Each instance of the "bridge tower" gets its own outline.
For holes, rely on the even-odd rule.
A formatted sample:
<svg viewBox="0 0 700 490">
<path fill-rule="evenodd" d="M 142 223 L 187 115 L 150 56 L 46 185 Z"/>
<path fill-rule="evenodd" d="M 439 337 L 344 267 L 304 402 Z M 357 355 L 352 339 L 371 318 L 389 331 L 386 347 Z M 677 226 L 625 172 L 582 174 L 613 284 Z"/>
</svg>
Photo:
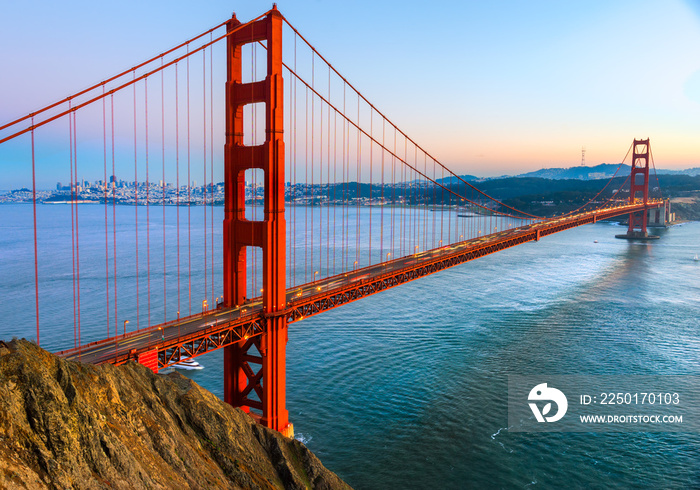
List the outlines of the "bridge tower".
<svg viewBox="0 0 700 490">
<path fill-rule="evenodd" d="M 644 140 L 633 140 L 633 148 L 630 183 L 630 192 L 629 203 L 633 204 L 641 202 L 646 206 L 648 205 L 649 191 L 649 166 L 650 144 L 648 138 Z M 634 213 L 630 213 L 628 230 L 626 235 L 617 235 L 618 238 L 631 238 L 638 239 L 659 238 L 656 236 L 650 236 L 647 231 L 648 209 Z"/>
<path fill-rule="evenodd" d="M 274 6 L 267 16 L 231 34 L 227 39 L 226 123 L 225 155 L 225 214 L 223 226 L 224 252 L 224 302 L 226 307 L 244 304 L 246 294 L 246 247 L 258 247 L 262 250 L 263 262 L 262 298 L 264 323 L 262 335 L 249 338 L 224 348 L 224 398 L 227 403 L 241 408 L 255 417 L 264 425 L 289 436 L 293 436 L 293 428 L 288 419 L 285 390 L 287 329 L 285 275 L 286 270 L 284 196 L 283 86 L 282 69 L 282 32 L 283 18 Z M 264 173 L 264 214 L 262 222 L 247 220 L 245 214 L 245 171 L 249 169 L 262 169 Z M 267 74 L 264 80 L 242 83 L 242 45 L 264 41 L 267 49 Z M 243 108 L 246 104 L 265 103 L 265 142 L 256 146 L 244 146 Z M 241 24 L 234 14 L 226 26 L 229 33 Z M 250 412 L 252 408 L 260 411 L 261 415 Z M 259 365 L 257 372 L 252 368 Z"/>
</svg>

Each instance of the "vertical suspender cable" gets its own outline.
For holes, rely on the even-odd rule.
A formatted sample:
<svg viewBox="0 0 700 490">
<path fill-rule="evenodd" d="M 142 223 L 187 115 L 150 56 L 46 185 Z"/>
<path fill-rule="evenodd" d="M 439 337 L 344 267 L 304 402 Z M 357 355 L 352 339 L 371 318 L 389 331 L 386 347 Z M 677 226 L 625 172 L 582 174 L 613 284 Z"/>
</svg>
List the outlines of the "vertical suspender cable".
<svg viewBox="0 0 700 490">
<path fill-rule="evenodd" d="M 284 113 L 289 119 L 284 123 L 285 125 L 286 142 L 285 147 L 286 152 L 285 159 L 285 178 L 284 187 L 285 213 L 286 217 L 286 234 L 285 238 L 287 250 L 287 259 L 288 265 L 285 272 L 286 284 L 289 290 L 292 286 L 292 277 L 291 272 L 293 260 L 293 250 L 294 248 L 292 228 L 292 222 L 293 216 L 289 214 L 291 207 L 291 203 L 287 206 L 287 199 L 290 189 L 287 184 L 291 183 L 293 146 L 291 138 L 292 124 L 292 107 L 291 103 L 293 88 L 291 82 L 286 86 L 289 90 L 288 94 L 285 94 L 286 107 L 284 109 Z M 292 77 L 291 70 L 287 69 L 289 77 L 286 79 L 291 81 Z M 283 65 L 283 71 L 287 67 Z"/>
<path fill-rule="evenodd" d="M 382 148 L 380 149 L 381 153 L 381 188 L 380 192 L 381 196 L 380 211 L 380 256 L 379 261 L 381 262 L 385 259 L 383 250 L 384 245 L 383 241 L 384 223 L 384 169 L 385 147 L 385 121 L 386 120 L 382 119 Z"/>
<path fill-rule="evenodd" d="M 37 345 L 40 345 L 40 332 L 39 309 L 39 297 L 38 274 L 38 255 L 37 224 L 36 201 L 36 186 L 35 149 L 35 137 L 34 128 L 31 131 L 31 147 L 32 169 L 32 193 L 33 215 L 33 229 L 34 251 L 34 265 L 35 299 L 36 331 L 36 339 Z M 31 122 L 32 126 L 34 126 L 34 117 L 32 117 Z"/>
<path fill-rule="evenodd" d="M 191 281 L 192 277 L 191 270 L 191 209 L 192 203 L 191 190 L 191 148 L 190 125 L 190 58 L 188 55 L 186 68 L 187 74 L 186 82 L 187 102 L 187 183 L 187 209 L 188 231 L 188 312 L 190 316 L 192 313 L 192 286 Z M 189 43 L 186 50 L 189 54 Z"/>
<path fill-rule="evenodd" d="M 148 88 L 147 81 L 147 77 L 144 81 L 144 104 L 145 126 L 145 152 L 146 174 L 146 211 L 147 265 L 147 327 L 151 325 L 151 286 L 150 263 L 150 208 L 149 204 L 150 198 L 150 189 L 151 185 L 149 177 L 149 143 L 148 120 Z"/>
<path fill-rule="evenodd" d="M 431 248 L 435 248 L 438 242 L 436 242 L 436 209 L 435 204 L 436 187 L 433 182 L 435 181 L 435 162 L 434 161 L 432 177 L 429 177 L 430 194 L 428 198 L 430 203 L 430 207 L 426 211 L 431 218 L 432 223 L 431 228 L 429 235 L 432 241 L 428 246 Z"/>
<path fill-rule="evenodd" d="M 437 208 L 436 204 L 437 196 L 437 189 L 435 183 L 431 184 L 433 190 L 432 195 L 433 196 L 432 203 L 432 211 L 433 221 L 432 225 L 433 243 L 433 248 L 440 245 L 440 241 L 442 240 L 442 236 L 436 237 L 436 226 L 437 222 L 436 215 Z M 432 179 L 434 183 L 436 180 L 436 163 L 433 158 L 433 174 Z M 438 239 L 436 244 L 436 238 Z"/>
<path fill-rule="evenodd" d="M 461 219 L 462 223 L 463 221 L 462 228 L 465 240 L 468 240 L 472 238 L 472 230 L 474 218 L 472 210 L 474 208 L 469 204 L 465 202 L 464 207 L 465 215 L 469 217 L 466 221 Z M 462 194 L 464 196 L 466 196 L 467 190 L 466 184 L 463 184 L 464 190 Z"/>
<path fill-rule="evenodd" d="M 346 264 L 349 268 L 351 263 L 350 246 L 350 229 L 351 211 L 355 204 L 350 196 L 352 195 L 351 182 L 351 177 L 350 177 L 352 169 L 351 165 L 351 148 L 353 143 L 351 141 L 351 125 L 349 120 L 345 121 L 346 139 L 345 157 L 346 187 L 345 193 L 347 201 L 345 206 L 346 208 L 345 214 L 346 214 L 345 246 L 346 254 Z M 346 97 L 345 90 L 344 91 L 344 97 Z M 347 114 L 346 110 L 343 114 Z"/>
<path fill-rule="evenodd" d="M 347 225 L 348 219 L 347 215 L 348 207 L 348 192 L 349 176 L 346 172 L 346 132 L 347 122 L 345 116 L 341 119 L 343 124 L 342 129 L 342 192 L 341 196 L 343 204 L 341 210 L 341 261 L 343 270 L 347 270 L 348 264 L 347 253 L 348 249 L 347 238 Z M 346 84 L 343 84 L 343 116 L 347 115 L 346 114 Z"/>
<path fill-rule="evenodd" d="M 422 228 L 423 232 L 423 250 L 426 251 L 428 250 L 428 230 L 427 226 L 429 221 L 428 216 L 429 188 L 430 183 L 427 177 L 428 173 L 427 166 L 427 154 L 423 153 L 424 157 L 424 170 L 423 172 L 426 177 L 423 178 L 424 182 L 423 210 L 423 224 Z"/>
<path fill-rule="evenodd" d="M 444 188 L 441 188 L 441 211 L 440 234 L 440 238 L 444 240 L 443 233 L 444 211 L 445 198 Z M 448 231 L 447 244 L 451 244 L 451 227 L 450 229 L 451 222 L 448 217 L 448 225 L 447 227 Z M 441 172 L 441 181 L 445 184 L 444 177 L 444 166 Z M 450 183 L 446 184 L 449 186 L 452 180 L 453 179 L 449 178 Z"/>
<path fill-rule="evenodd" d="M 413 151 L 413 164 L 414 168 L 409 171 L 410 180 L 414 184 L 408 187 L 411 189 L 411 206 L 408 211 L 409 227 L 410 252 L 420 251 L 420 245 L 417 240 L 417 235 L 416 231 L 417 227 L 418 207 L 418 198 L 422 185 L 415 170 L 418 168 L 418 150 L 414 144 Z"/>
<path fill-rule="evenodd" d="M 336 198 L 337 176 L 337 111 L 334 111 L 333 122 L 333 134 L 334 132 L 333 141 L 333 270 L 332 275 L 336 275 L 336 217 L 337 211 Z M 331 71 L 329 65 L 329 73 L 328 77 L 329 81 L 329 99 L 330 101 L 331 85 Z M 329 132 L 330 130 L 330 111 L 329 113 Z M 329 143 L 330 141 L 330 132 L 329 134 Z M 329 156 L 330 154 L 330 147 L 329 149 Z"/>
<path fill-rule="evenodd" d="M 322 264 L 323 254 L 322 241 L 323 219 L 323 201 L 322 197 L 323 187 L 323 136 L 324 132 L 323 123 L 324 120 L 323 115 L 323 101 L 319 100 L 319 112 L 320 110 L 319 119 L 320 123 L 319 136 L 319 213 L 319 264 L 318 268 L 319 274 L 319 280 L 323 274 Z"/>
<path fill-rule="evenodd" d="M 73 296 L 74 330 L 74 348 L 77 348 L 77 337 L 76 284 L 75 255 L 75 223 L 74 208 L 76 199 L 75 194 L 75 190 L 73 166 L 73 123 L 72 112 L 69 112 L 68 116 L 69 128 L 69 155 L 70 171 L 71 221 L 71 240 L 72 262 L 72 274 Z M 71 101 L 69 101 L 69 111 L 71 108 Z"/>
<path fill-rule="evenodd" d="M 134 199 L 135 221 L 135 264 L 136 268 L 135 272 L 136 280 L 136 308 L 137 330 L 140 325 L 140 317 L 139 308 L 140 304 L 139 283 L 139 266 L 138 217 L 138 184 L 139 186 L 137 170 L 137 126 L 136 93 L 136 83 L 133 86 L 133 100 L 134 134 Z M 134 71 L 134 80 L 136 76 Z"/>
<path fill-rule="evenodd" d="M 107 145 L 106 122 L 106 101 L 104 97 L 102 100 L 103 130 L 103 151 L 104 173 L 103 189 L 104 211 L 105 233 L 105 259 L 106 299 L 106 313 L 107 337 L 109 337 L 110 319 L 109 271 L 109 248 L 108 244 L 109 240 L 108 221 L 108 217 L 107 170 Z M 103 85 L 103 95 L 105 92 L 105 88 Z"/>
<path fill-rule="evenodd" d="M 320 118 L 320 127 L 319 140 L 320 140 L 319 153 L 319 222 L 319 280 L 323 274 L 322 264 L 323 256 L 323 209 L 324 203 L 323 168 L 323 160 L 324 154 L 323 150 L 324 144 L 324 122 L 323 111 L 324 105 L 322 99 L 320 102 Z M 328 210 L 326 210 L 326 220 L 328 217 Z M 327 177 L 328 179 L 328 172 L 326 172 Z"/>
<path fill-rule="evenodd" d="M 413 169 L 404 167 L 405 177 L 405 182 L 407 187 L 408 201 L 409 205 L 406 210 L 405 217 L 406 222 L 404 226 L 406 236 L 407 254 L 413 254 L 416 249 L 413 238 L 413 226 L 415 206 L 417 201 L 417 181 L 413 179 L 415 174 Z M 406 138 L 405 143 L 405 153 L 404 160 L 408 163 L 408 141 Z"/>
<path fill-rule="evenodd" d="M 434 199 L 435 193 L 435 187 L 431 181 L 431 178 L 434 182 L 434 166 L 433 169 L 433 177 L 426 177 L 428 195 L 427 199 L 429 204 L 425 210 L 427 220 L 432 222 L 432 228 L 425 234 L 428 238 L 428 245 L 426 246 L 426 250 L 429 248 L 435 248 L 436 244 L 435 239 L 435 203 Z M 428 173 L 427 164 L 426 166 L 426 176 Z M 424 153 L 424 158 L 428 155 Z M 426 225 L 426 230 L 427 229 L 427 222 Z"/>
<path fill-rule="evenodd" d="M 297 117 L 297 80 L 294 76 L 293 93 L 293 123 L 291 124 L 292 132 L 291 138 L 292 140 L 293 162 L 293 171 L 292 202 L 292 213 L 293 217 L 292 226 L 292 241 L 290 246 L 293 252 L 292 267 L 292 275 L 293 279 L 292 284 L 295 286 L 297 282 L 296 267 L 297 258 L 296 227 L 296 202 L 297 180 Z M 297 70 L 297 35 L 295 31 L 294 36 L 294 69 Z"/>
<path fill-rule="evenodd" d="M 175 113 L 176 157 L 176 228 L 177 268 L 177 317 L 179 320 L 181 309 L 181 288 L 180 277 L 181 273 L 180 254 L 180 197 L 179 174 L 179 93 L 178 63 L 175 63 Z"/>
<path fill-rule="evenodd" d="M 314 171 L 315 163 L 314 159 L 315 111 L 315 101 L 314 94 L 311 92 L 311 154 L 310 159 L 311 167 L 311 171 L 310 194 L 311 192 L 310 225 L 311 229 L 308 235 L 310 239 L 310 263 L 311 267 L 312 281 L 315 280 L 314 261 L 314 193 Z M 313 91 L 315 79 L 314 71 L 315 63 L 314 65 L 315 57 L 312 51 L 311 70 L 311 87 Z M 309 183 L 307 182 L 307 188 Z"/>
<path fill-rule="evenodd" d="M 369 250 L 368 257 L 370 266 L 372 263 L 372 210 L 373 188 L 373 142 L 374 138 L 373 131 L 373 109 L 370 105 L 370 129 L 369 148 L 370 162 L 369 185 L 369 239 L 368 244 Z"/>
<path fill-rule="evenodd" d="M 205 301 L 208 297 L 208 264 L 207 221 L 207 130 L 206 87 L 206 50 L 202 50 L 202 80 L 203 102 L 202 106 L 203 110 L 203 210 L 204 258 L 204 295 Z"/>
<path fill-rule="evenodd" d="M 76 277 L 77 299 L 77 320 L 78 342 L 79 349 L 81 345 L 81 317 L 80 294 L 80 266 L 79 243 L 79 226 L 78 203 L 78 194 L 77 190 L 78 176 L 77 133 L 77 120 L 76 113 L 73 111 L 73 136 L 74 140 L 73 144 L 74 162 L 74 167 L 76 187 L 75 216 L 75 242 L 76 252 L 75 256 L 76 260 Z"/>
<path fill-rule="evenodd" d="M 326 237 L 326 262 L 327 276 L 331 276 L 334 275 L 330 266 L 330 213 L 331 209 L 328 203 L 330 196 L 330 163 L 331 141 L 330 137 L 331 127 L 331 111 L 332 109 L 329 105 L 328 109 L 327 122 L 327 188 L 326 203 L 327 208 L 326 213 L 327 224 Z M 328 99 L 330 102 L 330 69 L 329 67 L 328 84 Z"/>
<path fill-rule="evenodd" d="M 414 235 L 415 244 L 420 251 L 420 220 L 421 210 L 418 205 L 421 191 L 424 195 L 424 191 L 423 179 L 419 176 L 417 172 L 418 166 L 418 148 L 414 143 L 414 160 L 415 168 L 414 172 L 415 176 L 415 180 L 420 183 L 420 186 L 416 186 L 416 206 L 413 211 L 414 217 Z M 424 203 L 424 196 L 423 197 L 423 205 Z"/>
<path fill-rule="evenodd" d="M 165 160 L 165 113 L 164 80 L 164 71 L 161 69 L 161 140 L 162 146 L 161 150 L 162 166 L 161 186 L 162 200 L 162 222 L 163 244 L 163 322 L 167 322 L 167 279 L 166 256 L 166 214 L 165 197 L 166 193 Z M 165 62 L 161 56 L 161 66 Z"/>
<path fill-rule="evenodd" d="M 356 211 L 356 259 L 359 268 L 361 266 L 360 261 L 360 211 L 361 191 L 361 187 L 360 183 L 361 179 L 361 164 L 362 160 L 361 153 L 361 134 L 359 129 L 357 131 L 357 145 L 356 149 L 357 161 L 357 165 L 356 169 L 357 175 L 357 188 Z M 358 96 L 357 117 L 358 129 L 360 125 L 360 99 Z"/>
<path fill-rule="evenodd" d="M 406 166 L 397 155 L 397 178 L 399 182 L 397 192 L 397 199 L 401 206 L 396 210 L 399 231 L 398 240 L 398 249 L 402 257 L 408 255 L 408 251 L 405 233 L 406 231 L 406 214 L 409 203 L 406 174 Z M 403 161 L 406 162 L 407 141 L 404 137 L 404 152 Z"/>
<path fill-rule="evenodd" d="M 406 229 L 405 222 L 406 206 L 410 204 L 407 195 L 406 170 L 406 166 L 404 163 L 401 167 L 402 179 L 403 203 L 400 209 L 399 227 L 400 243 L 400 249 L 402 257 L 408 253 L 405 248 L 405 241 L 404 230 Z M 404 161 L 407 161 L 407 141 L 404 137 Z"/>
<path fill-rule="evenodd" d="M 305 92 L 305 173 L 305 180 L 304 182 L 306 202 L 304 213 L 304 249 L 305 247 L 304 256 L 305 259 L 304 264 L 304 283 L 308 283 L 308 226 L 309 228 L 308 219 L 308 209 L 310 205 L 308 197 L 309 189 L 308 171 L 309 169 L 309 154 L 308 152 L 309 128 L 308 98 L 309 94 L 308 87 L 306 87 Z"/>
<path fill-rule="evenodd" d="M 419 221 L 423 208 L 418 205 L 421 201 L 421 195 L 423 192 L 423 182 L 417 171 L 419 166 L 418 163 L 418 151 L 416 146 L 414 144 L 414 165 L 415 169 L 413 170 L 414 178 L 416 184 L 414 192 L 415 196 L 415 206 L 412 210 L 413 214 L 412 222 L 413 240 L 414 249 L 421 251 L 420 250 L 420 244 Z"/>
<path fill-rule="evenodd" d="M 394 248 L 394 239 L 396 211 L 396 157 L 393 155 L 396 155 L 396 129 L 394 129 L 394 151 L 392 156 L 391 154 L 391 252 L 395 259 L 396 257 L 396 251 Z"/>
<path fill-rule="evenodd" d="M 118 331 L 117 289 L 117 262 L 116 231 L 116 183 L 115 160 L 115 141 L 114 118 L 114 94 L 110 94 L 110 106 L 111 128 L 111 152 L 112 174 L 112 234 L 113 244 L 112 248 L 113 256 L 112 262 L 113 262 L 114 300 L 115 339 L 117 337 Z"/>
<path fill-rule="evenodd" d="M 410 217 L 410 207 L 412 203 L 411 188 L 408 183 L 411 173 L 406 164 L 402 165 L 403 169 L 404 194 L 405 196 L 405 209 L 402 210 L 403 218 L 402 216 L 403 230 L 403 239 L 405 246 L 405 254 L 411 254 L 413 251 L 411 246 L 410 231 L 410 226 L 411 222 Z M 408 139 L 404 137 L 404 161 L 408 163 Z"/>
<path fill-rule="evenodd" d="M 419 206 L 420 196 L 423 186 L 422 181 L 417 172 L 418 164 L 417 148 L 414 144 L 414 168 L 412 171 L 412 181 L 415 182 L 413 191 L 414 199 L 414 203 L 411 212 L 411 229 L 412 233 L 411 240 L 411 244 L 414 251 L 420 251 L 419 228 L 418 226 L 421 209 Z"/>
<path fill-rule="evenodd" d="M 211 238 L 210 242 L 211 252 L 210 256 L 211 266 L 211 296 L 213 302 L 215 297 L 214 289 L 215 285 L 214 274 L 214 190 L 214 140 L 214 118 L 213 113 L 214 105 L 213 100 L 214 96 L 213 87 L 213 43 L 209 49 L 210 61 L 209 65 L 210 75 L 210 124 L 209 128 L 210 134 L 210 178 L 211 182 L 210 215 L 210 228 Z M 213 39 L 213 31 L 210 35 L 210 44 Z"/>
</svg>

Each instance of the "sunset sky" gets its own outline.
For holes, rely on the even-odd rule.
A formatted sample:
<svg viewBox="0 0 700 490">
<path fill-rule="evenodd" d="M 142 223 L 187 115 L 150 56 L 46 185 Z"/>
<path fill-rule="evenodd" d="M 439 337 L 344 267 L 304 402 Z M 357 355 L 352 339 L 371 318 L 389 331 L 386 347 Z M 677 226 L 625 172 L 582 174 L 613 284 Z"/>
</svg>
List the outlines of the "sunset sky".
<svg viewBox="0 0 700 490">
<path fill-rule="evenodd" d="M 364 95 L 419 143 L 456 172 L 488 176 L 519 173 L 546 167 L 578 166 L 585 145 L 587 165 L 620 162 L 633 138 L 651 138 L 656 167 L 681 169 L 700 165 L 700 1 L 663 0 L 491 2 L 453 1 L 422 2 L 374 1 L 333 2 L 280 0 L 277 7 Z M 271 2 L 209 0 L 205 2 L 170 0 L 103 2 L 70 0 L 63 2 L 30 0 L 3 4 L 0 22 L 0 123 L 11 120 L 125 69 L 225 20 L 234 11 L 245 21 L 271 8 Z"/>
</svg>

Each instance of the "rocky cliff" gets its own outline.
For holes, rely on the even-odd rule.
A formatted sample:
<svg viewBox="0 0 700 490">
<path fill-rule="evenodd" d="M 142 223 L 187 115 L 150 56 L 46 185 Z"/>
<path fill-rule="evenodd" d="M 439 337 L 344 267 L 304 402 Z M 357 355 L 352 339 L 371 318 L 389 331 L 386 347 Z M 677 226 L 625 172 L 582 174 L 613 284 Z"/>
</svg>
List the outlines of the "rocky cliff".
<svg viewBox="0 0 700 490">
<path fill-rule="evenodd" d="M 299 441 L 288 439 L 255 423 L 243 412 L 228 405 L 180 374 L 157 375 L 139 364 L 93 366 L 65 361 L 24 340 L 0 343 L 0 488 L 109 488 L 126 489 L 149 488 L 262 488 L 350 488 L 331 472 Z"/>
<path fill-rule="evenodd" d="M 700 198 L 677 198 L 672 200 L 671 205 L 671 211 L 675 213 L 677 220 L 690 221 L 700 221 Z"/>
</svg>

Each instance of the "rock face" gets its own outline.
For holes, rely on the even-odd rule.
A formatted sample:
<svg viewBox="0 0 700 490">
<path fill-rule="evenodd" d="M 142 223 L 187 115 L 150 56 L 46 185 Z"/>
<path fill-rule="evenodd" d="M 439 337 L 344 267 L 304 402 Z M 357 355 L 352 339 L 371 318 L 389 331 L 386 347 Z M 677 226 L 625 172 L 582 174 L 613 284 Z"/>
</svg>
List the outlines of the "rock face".
<svg viewBox="0 0 700 490">
<path fill-rule="evenodd" d="M 286 438 L 257 424 L 243 412 L 228 405 L 192 381 L 178 374 L 157 375 L 139 364 L 94 366 L 65 361 L 24 340 L 15 340 L 8 344 L 0 342 L 0 488 L 108 488 L 127 489 L 150 488 L 251 488 L 312 488 L 329 489 L 349 487 L 328 469 L 300 442 Z"/>
<path fill-rule="evenodd" d="M 671 211 L 676 213 L 676 220 L 692 221 L 696 221 L 700 220 L 700 198 L 678 198 L 672 199 L 671 206 Z"/>
</svg>

